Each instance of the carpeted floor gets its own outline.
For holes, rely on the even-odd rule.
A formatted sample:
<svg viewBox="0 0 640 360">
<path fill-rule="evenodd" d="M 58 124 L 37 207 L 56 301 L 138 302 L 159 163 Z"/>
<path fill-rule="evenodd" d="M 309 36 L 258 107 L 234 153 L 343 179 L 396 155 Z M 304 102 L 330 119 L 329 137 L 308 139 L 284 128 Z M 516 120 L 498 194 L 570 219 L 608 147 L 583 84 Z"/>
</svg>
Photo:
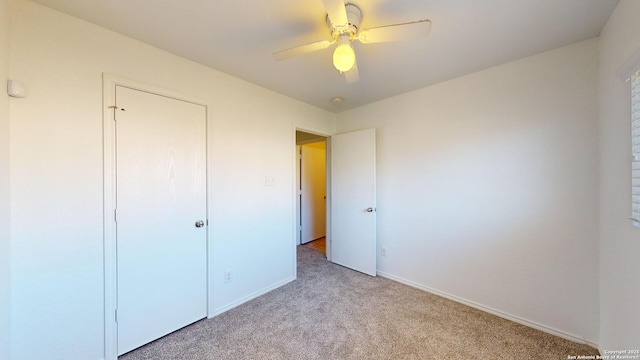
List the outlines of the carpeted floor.
<svg viewBox="0 0 640 360">
<path fill-rule="evenodd" d="M 512 322 L 419 290 L 379 277 L 374 278 L 330 263 L 318 252 L 303 246 L 298 246 L 298 279 L 293 282 L 209 320 L 203 320 L 122 356 L 120 360 L 163 359 L 497 359 L 567 359 L 569 355 L 597 355 L 597 350 L 584 345 L 574 343 Z"/>
</svg>

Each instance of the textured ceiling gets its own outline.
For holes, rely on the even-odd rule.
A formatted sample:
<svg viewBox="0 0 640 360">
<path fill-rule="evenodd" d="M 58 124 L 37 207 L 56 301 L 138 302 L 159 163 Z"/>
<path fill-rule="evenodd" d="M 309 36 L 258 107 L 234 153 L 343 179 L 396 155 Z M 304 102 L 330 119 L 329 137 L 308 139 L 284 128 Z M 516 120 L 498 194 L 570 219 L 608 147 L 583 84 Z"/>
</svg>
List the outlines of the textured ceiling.
<svg viewBox="0 0 640 360">
<path fill-rule="evenodd" d="M 422 41 L 362 45 L 355 42 L 360 79 L 357 83 L 347 85 L 344 79 L 331 65 L 332 48 L 279 62 L 270 55 L 276 51 L 330 37 L 321 0 L 288 1 L 282 0 L 233 0 L 229 1 L 203 0 L 158 1 L 154 0 L 36 0 L 35 2 L 88 21 L 226 73 L 330 111 L 338 112 L 524 57 L 597 36 L 619 0 L 352 0 L 361 8 L 363 15 L 361 27 L 367 28 L 428 18 L 432 23 L 431 35 Z M 339 106 L 330 101 L 336 95 L 345 99 Z"/>
</svg>

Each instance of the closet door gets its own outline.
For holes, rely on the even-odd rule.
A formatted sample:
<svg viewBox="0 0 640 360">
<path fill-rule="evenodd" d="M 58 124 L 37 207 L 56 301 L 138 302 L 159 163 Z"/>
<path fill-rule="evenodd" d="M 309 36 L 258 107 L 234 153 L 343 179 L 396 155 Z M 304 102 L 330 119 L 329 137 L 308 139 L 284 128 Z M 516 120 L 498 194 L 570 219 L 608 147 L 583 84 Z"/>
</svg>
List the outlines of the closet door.
<svg viewBox="0 0 640 360">
<path fill-rule="evenodd" d="M 116 225 L 117 241 L 117 313 L 118 355 L 123 354 L 205 317 L 207 313 L 206 252 L 206 110 L 203 106 L 125 87 L 116 86 L 116 120 L 117 196 Z"/>
</svg>

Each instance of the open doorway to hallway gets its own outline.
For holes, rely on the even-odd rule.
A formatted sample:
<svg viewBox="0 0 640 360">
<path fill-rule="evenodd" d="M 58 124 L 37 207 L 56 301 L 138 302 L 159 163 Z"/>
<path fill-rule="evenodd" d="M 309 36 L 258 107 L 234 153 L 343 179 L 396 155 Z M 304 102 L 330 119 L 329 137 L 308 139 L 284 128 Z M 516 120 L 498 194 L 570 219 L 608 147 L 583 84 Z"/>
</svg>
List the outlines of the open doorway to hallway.
<svg viewBox="0 0 640 360">
<path fill-rule="evenodd" d="M 327 141 L 326 137 L 301 131 L 296 131 L 296 153 L 297 159 L 296 168 L 297 179 L 296 183 L 297 199 L 297 224 L 298 228 L 296 232 L 297 244 L 309 247 L 326 255 L 326 222 L 327 156 Z"/>
</svg>

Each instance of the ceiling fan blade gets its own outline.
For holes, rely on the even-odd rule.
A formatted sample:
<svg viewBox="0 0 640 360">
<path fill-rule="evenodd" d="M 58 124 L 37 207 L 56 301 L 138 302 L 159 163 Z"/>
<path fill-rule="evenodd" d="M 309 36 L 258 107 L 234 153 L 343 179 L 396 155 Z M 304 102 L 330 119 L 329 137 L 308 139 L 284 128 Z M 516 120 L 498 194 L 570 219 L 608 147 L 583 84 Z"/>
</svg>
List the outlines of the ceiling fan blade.
<svg viewBox="0 0 640 360">
<path fill-rule="evenodd" d="M 415 22 L 390 25 L 367 29 L 361 29 L 356 38 L 365 44 L 370 43 L 401 41 L 423 38 L 429 35 L 431 28 L 431 20 L 420 20 Z"/>
<path fill-rule="evenodd" d="M 343 73 L 345 76 L 346 81 L 348 84 L 352 84 L 358 81 L 359 79 L 359 75 L 357 66 L 357 62 L 356 62 L 351 70 L 348 71 Z"/>
<path fill-rule="evenodd" d="M 332 25 L 336 28 L 346 28 L 348 24 L 348 20 L 345 5 L 343 0 L 323 0 L 323 4 L 326 11 L 328 15 Z"/>
<path fill-rule="evenodd" d="M 296 56 L 305 54 L 319 50 L 325 49 L 336 41 L 321 40 L 319 41 L 307 44 L 284 50 L 271 54 L 278 61 L 287 59 Z"/>
</svg>

